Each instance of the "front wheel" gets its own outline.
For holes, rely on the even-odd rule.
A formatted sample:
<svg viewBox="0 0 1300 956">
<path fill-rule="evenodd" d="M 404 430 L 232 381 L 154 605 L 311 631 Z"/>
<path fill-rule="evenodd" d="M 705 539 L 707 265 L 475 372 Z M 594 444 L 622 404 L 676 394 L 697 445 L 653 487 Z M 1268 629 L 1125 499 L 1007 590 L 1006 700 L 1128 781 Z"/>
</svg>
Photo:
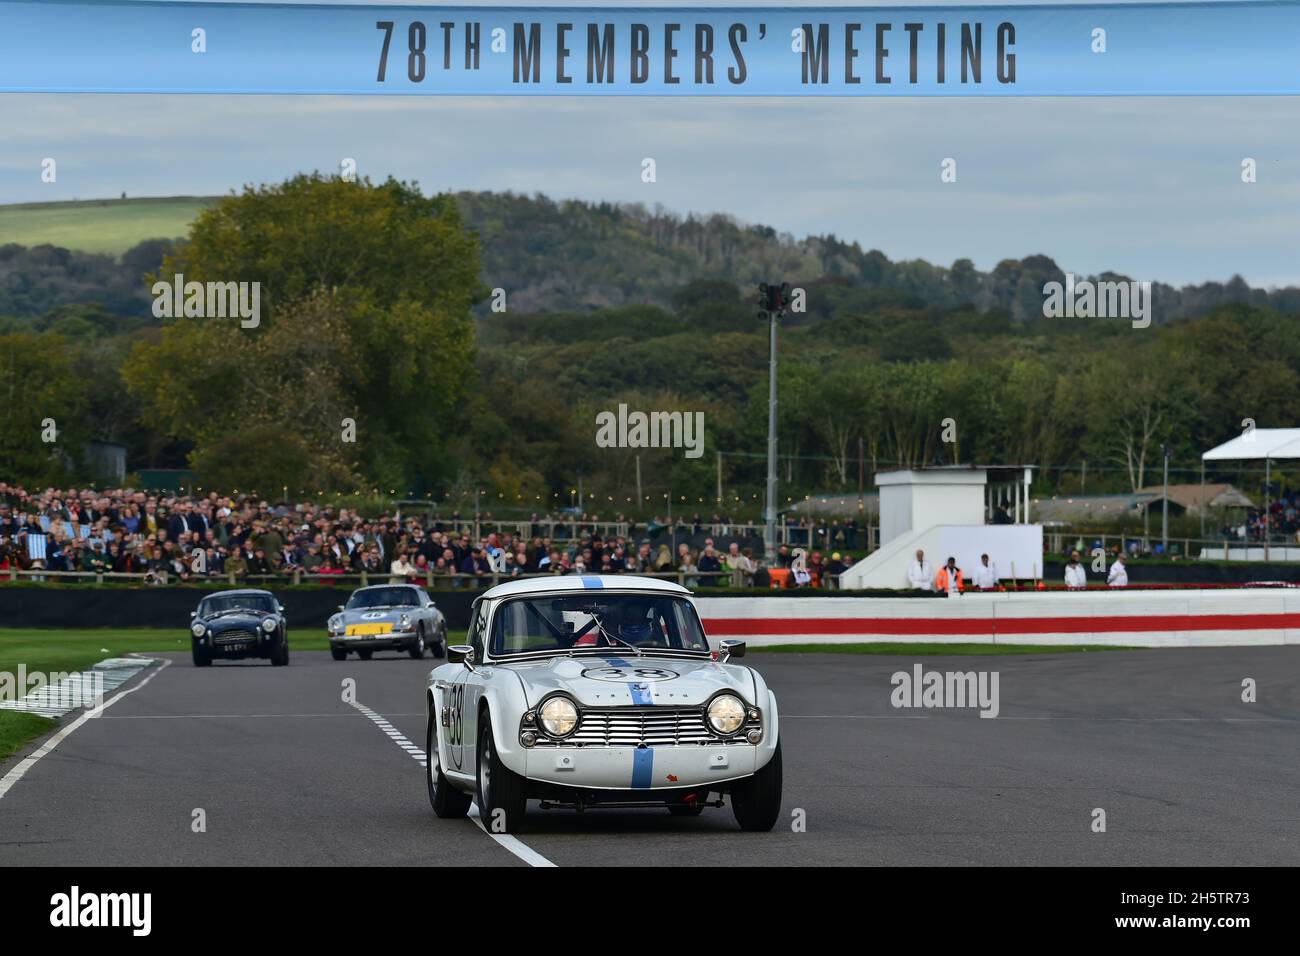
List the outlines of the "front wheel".
<svg viewBox="0 0 1300 956">
<path fill-rule="evenodd" d="M 780 741 L 778 741 L 771 760 L 751 777 L 733 784 L 731 791 L 731 801 L 734 815 L 742 830 L 760 832 L 771 831 L 780 815 L 782 795 L 782 766 Z"/>
<path fill-rule="evenodd" d="M 417 637 L 407 651 L 412 659 L 423 659 L 425 652 L 425 641 L 423 625 L 417 631 Z"/>
<path fill-rule="evenodd" d="M 447 632 L 444 625 L 431 648 L 432 656 L 437 659 L 445 658 L 447 642 Z"/>
<path fill-rule="evenodd" d="M 286 666 L 289 661 L 289 650 L 286 636 L 281 639 L 279 646 L 272 651 L 271 658 L 271 662 L 273 666 Z"/>
<path fill-rule="evenodd" d="M 481 717 L 477 753 L 477 784 L 475 797 L 482 824 L 492 833 L 517 833 L 522 829 L 526 808 L 526 795 L 524 778 L 516 774 L 504 765 L 496 751 L 489 714 L 485 711 Z"/>
<path fill-rule="evenodd" d="M 192 647 L 192 654 L 193 662 L 196 667 L 205 667 L 211 664 L 211 657 L 208 651 L 195 644 Z"/>
<path fill-rule="evenodd" d="M 428 717 L 426 737 L 426 779 L 430 803 L 436 816 L 443 819 L 462 818 L 467 814 L 471 801 L 470 795 L 456 789 L 451 785 L 441 770 L 436 727 L 437 712 L 431 712 Z"/>
<path fill-rule="evenodd" d="M 331 647 L 331 655 L 334 661 L 344 661 L 347 659 L 348 653 L 346 649 L 337 647 Z"/>
</svg>

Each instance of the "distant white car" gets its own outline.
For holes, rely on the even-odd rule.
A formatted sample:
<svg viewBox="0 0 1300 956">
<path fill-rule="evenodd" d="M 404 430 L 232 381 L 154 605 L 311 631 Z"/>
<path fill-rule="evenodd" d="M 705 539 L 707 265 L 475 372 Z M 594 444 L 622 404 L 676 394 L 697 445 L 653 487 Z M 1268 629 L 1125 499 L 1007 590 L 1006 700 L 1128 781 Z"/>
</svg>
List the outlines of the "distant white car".
<svg viewBox="0 0 1300 956">
<path fill-rule="evenodd" d="M 718 652 L 711 651 L 689 591 L 673 583 L 639 576 L 571 576 L 514 580 L 488 590 L 473 605 L 466 644 L 448 648 L 448 662 L 431 671 L 426 690 L 428 792 L 435 814 L 443 818 L 463 817 L 474 799 L 484 825 L 496 832 L 513 833 L 523 827 L 528 799 L 540 800 L 542 808 L 665 806 L 673 815 L 693 816 L 728 799 L 742 830 L 770 831 L 781 809 L 782 771 L 777 702 L 761 676 L 750 668 L 729 662 L 744 655 L 744 641 L 722 641 Z"/>
</svg>

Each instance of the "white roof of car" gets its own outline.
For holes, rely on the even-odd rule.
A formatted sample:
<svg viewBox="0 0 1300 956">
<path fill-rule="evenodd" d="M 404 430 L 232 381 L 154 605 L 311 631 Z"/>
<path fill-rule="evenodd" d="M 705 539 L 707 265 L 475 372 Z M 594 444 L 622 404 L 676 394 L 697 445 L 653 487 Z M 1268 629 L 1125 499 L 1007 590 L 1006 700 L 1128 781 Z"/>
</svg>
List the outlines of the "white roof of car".
<svg viewBox="0 0 1300 956">
<path fill-rule="evenodd" d="M 636 575 L 586 575 L 568 574 L 514 579 L 500 584 L 488 590 L 483 596 L 488 599 L 494 599 L 525 594 L 594 590 L 624 590 L 657 591 L 689 595 L 689 590 L 672 581 Z"/>
</svg>

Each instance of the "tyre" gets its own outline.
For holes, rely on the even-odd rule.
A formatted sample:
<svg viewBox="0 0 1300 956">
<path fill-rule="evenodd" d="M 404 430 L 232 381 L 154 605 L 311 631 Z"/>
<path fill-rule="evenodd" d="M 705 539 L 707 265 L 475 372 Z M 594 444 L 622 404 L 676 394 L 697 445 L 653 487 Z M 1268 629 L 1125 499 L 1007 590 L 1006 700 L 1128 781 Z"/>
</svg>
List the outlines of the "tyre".
<svg viewBox="0 0 1300 956">
<path fill-rule="evenodd" d="M 336 661 L 343 661 L 347 659 L 348 653 L 346 649 L 337 647 L 332 647 L 330 648 L 332 658 Z"/>
<path fill-rule="evenodd" d="M 437 749 L 436 712 L 431 712 L 428 716 L 426 738 L 426 779 L 430 803 L 436 816 L 443 819 L 463 818 L 467 813 L 472 799 L 470 795 L 454 788 L 442 773 Z"/>
<path fill-rule="evenodd" d="M 212 660 L 209 652 L 195 644 L 192 647 L 192 654 L 193 662 L 196 667 L 202 667 L 209 666 Z"/>
<path fill-rule="evenodd" d="M 447 632 L 444 624 L 431 648 L 432 657 L 439 659 L 445 658 L 446 654 L 447 638 Z"/>
<path fill-rule="evenodd" d="M 782 767 L 780 741 L 776 747 L 770 762 L 751 777 L 732 785 L 731 800 L 734 816 L 743 831 L 766 832 L 773 828 L 780 814 L 782 795 Z"/>
<path fill-rule="evenodd" d="M 289 661 L 289 649 L 287 640 L 287 636 L 281 638 L 281 640 L 278 646 L 272 651 L 271 658 L 271 662 L 273 666 L 286 666 Z"/>
<path fill-rule="evenodd" d="M 416 659 L 422 659 L 425 654 L 425 640 L 423 624 L 417 630 L 417 635 L 414 643 L 408 648 L 408 652 L 411 658 Z"/>
<path fill-rule="evenodd" d="M 484 710 L 480 720 L 476 765 L 477 783 L 475 797 L 482 824 L 492 833 L 517 833 L 522 829 L 526 810 L 526 794 L 524 778 L 514 773 L 501 762 L 495 746 L 490 719 Z"/>
<path fill-rule="evenodd" d="M 364 661 L 367 661 L 371 659 L 373 654 L 373 650 L 367 649 L 357 651 L 359 658 Z"/>
</svg>

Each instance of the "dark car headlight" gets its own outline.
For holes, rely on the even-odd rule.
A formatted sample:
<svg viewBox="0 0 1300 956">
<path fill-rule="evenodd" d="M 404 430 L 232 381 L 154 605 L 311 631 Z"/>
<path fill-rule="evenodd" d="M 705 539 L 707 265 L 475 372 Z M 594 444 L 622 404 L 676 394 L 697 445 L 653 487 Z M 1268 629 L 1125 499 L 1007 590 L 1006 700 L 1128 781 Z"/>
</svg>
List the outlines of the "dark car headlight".
<svg viewBox="0 0 1300 956">
<path fill-rule="evenodd" d="M 276 621 L 272 618 L 267 618 L 262 621 L 261 625 L 262 629 L 268 633 L 273 632 L 277 627 Z"/>
<path fill-rule="evenodd" d="M 206 632 L 206 625 L 197 622 L 191 625 L 191 632 L 194 637 L 202 637 Z"/>
</svg>

